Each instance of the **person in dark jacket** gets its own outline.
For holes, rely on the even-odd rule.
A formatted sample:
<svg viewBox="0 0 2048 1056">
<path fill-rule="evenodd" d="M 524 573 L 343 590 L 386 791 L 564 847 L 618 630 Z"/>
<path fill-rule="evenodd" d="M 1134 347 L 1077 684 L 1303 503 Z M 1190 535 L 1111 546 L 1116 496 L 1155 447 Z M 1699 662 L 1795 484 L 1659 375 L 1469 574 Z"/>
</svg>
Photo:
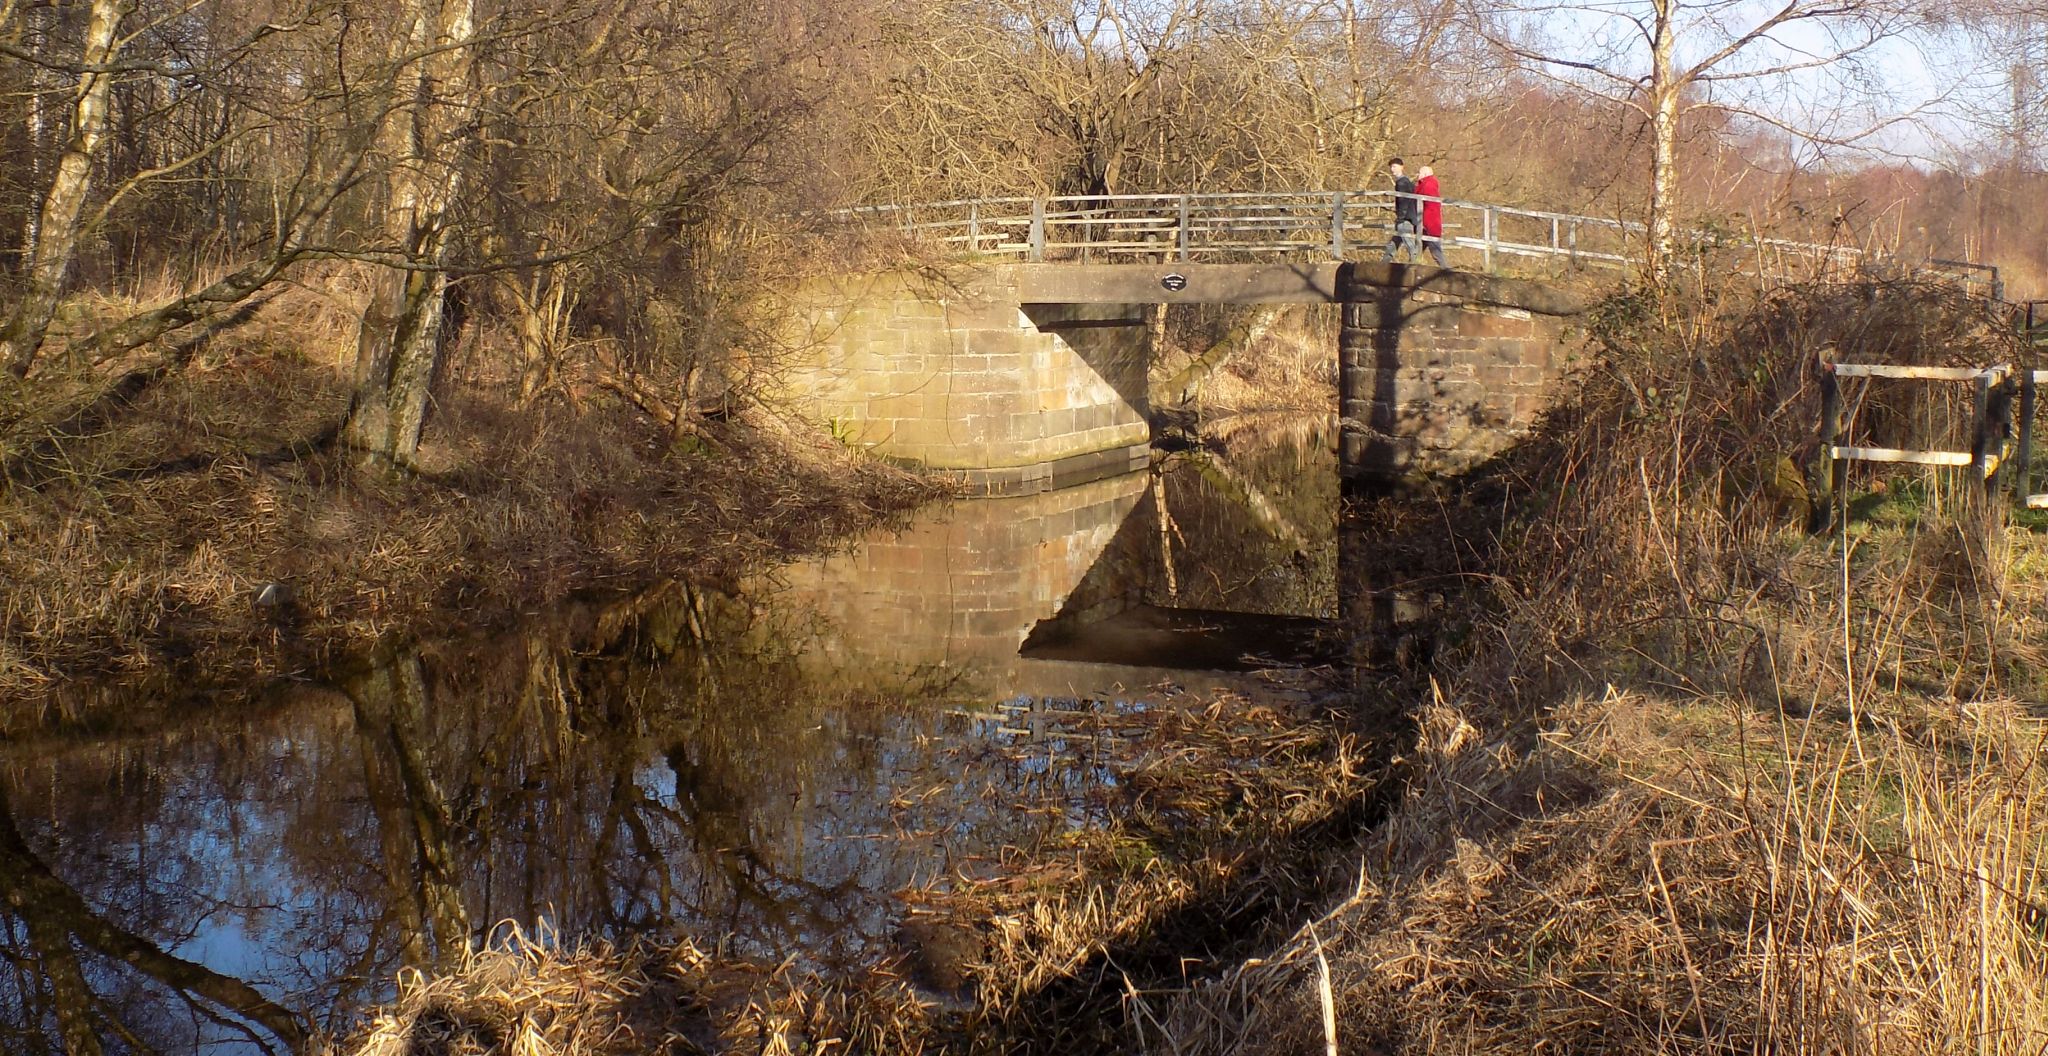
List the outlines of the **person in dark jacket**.
<svg viewBox="0 0 2048 1056">
<path fill-rule="evenodd" d="M 1395 199 L 1394 203 L 1395 229 L 1385 249 L 1383 260 L 1390 262 L 1394 260 L 1397 250 L 1405 245 L 1411 262 L 1418 256 L 1417 236 L 1420 214 L 1415 194 L 1416 186 L 1414 181 L 1406 176 L 1403 158 L 1395 157 L 1389 163 L 1389 170 L 1394 182 Z"/>
<path fill-rule="evenodd" d="M 1438 267 L 1448 267 L 1442 247 L 1443 222 L 1442 218 L 1443 206 L 1439 182 L 1431 166 L 1426 165 L 1420 168 L 1414 189 L 1420 203 L 1420 232 L 1422 244 L 1427 248 Z"/>
</svg>

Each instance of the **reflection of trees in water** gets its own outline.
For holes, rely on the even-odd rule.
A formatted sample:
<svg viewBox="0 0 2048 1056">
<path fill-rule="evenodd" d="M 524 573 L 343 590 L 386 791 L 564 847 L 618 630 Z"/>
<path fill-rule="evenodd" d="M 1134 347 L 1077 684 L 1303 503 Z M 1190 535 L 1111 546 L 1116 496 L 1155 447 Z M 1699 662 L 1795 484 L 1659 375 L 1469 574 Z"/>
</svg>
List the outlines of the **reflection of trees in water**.
<svg viewBox="0 0 2048 1056">
<path fill-rule="evenodd" d="M 395 916 L 400 950 L 408 966 L 445 965 L 468 947 L 472 927 L 459 890 L 461 875 L 456 859 L 453 821 L 434 766 L 423 750 L 429 693 L 418 652 L 406 652 L 344 684 L 352 703 L 363 762 L 365 798 L 376 819 L 379 852 Z"/>
<path fill-rule="evenodd" d="M 88 902 L 76 888 L 59 878 L 29 845 L 15 823 L 11 802 L 0 792 L 0 893 L 8 908 L 0 949 L 13 971 L 0 974 L 0 1004 L 10 1015 L 3 1034 L 9 1052 L 49 1051 L 50 1035 L 60 1039 L 62 1051 L 77 1056 L 111 1051 L 149 1051 L 157 1046 L 146 1039 L 184 1036 L 187 1024 L 204 1023 L 268 1052 L 302 1042 L 306 1024 L 247 983 L 172 954 L 147 933 L 149 923 L 126 924 Z M 130 907 L 137 920 L 148 921 L 151 907 Z M 194 1048 L 205 1035 L 194 1029 L 188 1044 Z"/>
<path fill-rule="evenodd" d="M 1239 431 L 1218 448 L 1196 448 L 1168 463 L 1159 485 L 1165 489 L 1182 552 L 1178 606 L 1248 612 L 1335 616 L 1335 537 L 1339 482 L 1326 424 L 1321 419 L 1301 418 L 1280 424 L 1285 427 Z"/>
<path fill-rule="evenodd" d="M 1004 790 L 1035 778 L 941 730 L 936 708 L 958 690 L 921 672 L 819 667 L 814 639 L 844 632 L 737 598 L 674 586 L 613 606 L 584 606 L 519 636 L 396 652 L 329 691 L 305 692 L 271 716 L 103 744 L 56 743 L 10 754 L 1 783 L 0 879 L 29 906 L 0 921 L 0 1050 L 186 1051 L 291 1034 L 295 1021 L 264 997 L 323 1019 L 383 996 L 400 966 L 432 967 L 499 920 L 547 921 L 567 936 L 685 928 L 737 937 L 738 949 L 843 959 L 890 933 L 890 893 L 944 868 L 949 842 L 995 844 L 1043 826 L 1044 819 L 1006 815 Z"/>
</svg>

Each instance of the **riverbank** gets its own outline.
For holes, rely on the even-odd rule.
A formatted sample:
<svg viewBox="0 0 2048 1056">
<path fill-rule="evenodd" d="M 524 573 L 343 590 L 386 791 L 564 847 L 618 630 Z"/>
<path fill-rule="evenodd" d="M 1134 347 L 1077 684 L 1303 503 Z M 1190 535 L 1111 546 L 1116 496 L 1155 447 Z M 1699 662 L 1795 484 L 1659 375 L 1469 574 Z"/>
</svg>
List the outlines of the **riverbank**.
<svg viewBox="0 0 2048 1056">
<path fill-rule="evenodd" d="M 521 405 L 513 380 L 460 372 L 441 383 L 417 473 L 367 469 L 330 441 L 349 399 L 340 321 L 277 312 L 225 334 L 173 375 L 98 400 L 54 429 L 15 419 L 4 443 L 9 483 L 0 493 L 0 700 L 0 733 L 35 727 L 48 710 L 91 709 L 79 684 L 149 682 L 169 704 L 255 684 L 262 676 L 305 672 L 394 637 L 437 636 L 496 626 L 578 591 L 632 586 L 670 575 L 716 582 L 764 559 L 809 551 L 947 492 L 940 486 L 851 453 L 828 437 L 795 431 L 758 407 L 706 419 L 682 435 L 601 392 L 565 390 Z"/>
</svg>

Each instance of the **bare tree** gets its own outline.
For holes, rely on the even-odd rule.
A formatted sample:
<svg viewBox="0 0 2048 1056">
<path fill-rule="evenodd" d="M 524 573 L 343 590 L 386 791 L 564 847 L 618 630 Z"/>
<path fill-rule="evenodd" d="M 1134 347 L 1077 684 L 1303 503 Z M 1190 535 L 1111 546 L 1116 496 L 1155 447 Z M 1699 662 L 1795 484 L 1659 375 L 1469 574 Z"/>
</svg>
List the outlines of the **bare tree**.
<svg viewBox="0 0 2048 1056">
<path fill-rule="evenodd" d="M 1097 195 L 1133 192 L 1343 186 L 1375 166 L 1408 94 L 1425 72 L 1456 11 L 1453 0 L 1097 0 L 1083 5 L 1042 0 L 920 0 L 898 7 L 877 31 L 882 44 L 898 61 L 875 69 L 849 95 L 876 101 L 848 115 L 859 132 L 866 166 L 854 179 L 854 196 L 869 201 L 1028 193 Z"/>
<path fill-rule="evenodd" d="M 1734 111 L 1787 132 L 1833 142 L 1860 140 L 1902 117 L 1891 113 L 1866 127 L 1846 130 L 1837 125 L 1853 115 L 1848 98 L 1878 94 L 1881 87 L 1871 72 L 1884 46 L 1928 25 L 1930 7 L 1905 0 L 1570 0 L 1563 2 L 1465 0 L 1474 26 L 1503 52 L 1528 69 L 1572 89 L 1590 93 L 1634 112 L 1647 124 L 1650 142 L 1648 269 L 1653 278 L 1665 275 L 1675 252 L 1682 120 L 1689 112 L 1710 108 Z M 1798 113 L 1772 93 L 1805 78 L 1808 92 L 1831 92 L 1825 113 Z"/>
</svg>

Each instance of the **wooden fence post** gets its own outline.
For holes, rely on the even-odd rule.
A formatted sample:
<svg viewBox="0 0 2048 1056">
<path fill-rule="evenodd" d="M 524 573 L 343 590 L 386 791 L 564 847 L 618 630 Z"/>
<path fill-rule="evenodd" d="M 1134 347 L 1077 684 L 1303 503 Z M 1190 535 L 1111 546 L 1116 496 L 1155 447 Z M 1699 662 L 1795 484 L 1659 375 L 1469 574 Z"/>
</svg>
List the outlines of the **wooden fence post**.
<svg viewBox="0 0 2048 1056">
<path fill-rule="evenodd" d="M 1842 517 L 1843 469 L 1840 460 L 1835 457 L 1834 450 L 1840 435 L 1842 403 L 1839 379 L 1832 363 L 1823 362 L 1821 368 L 1822 406 L 1819 427 L 1819 451 L 1824 501 L 1810 513 L 1809 529 L 1814 535 L 1827 531 L 1836 517 Z"/>
<path fill-rule="evenodd" d="M 2019 429 L 2017 448 L 2017 492 L 2020 503 L 2024 506 L 2033 495 L 2031 469 L 2034 416 L 2036 411 L 2036 370 L 2025 369 L 2020 372 Z"/>
<path fill-rule="evenodd" d="M 1994 401 L 2010 412 L 2010 400 L 1993 401 L 1992 384 L 1995 368 L 1986 368 L 1976 376 L 1973 386 L 1973 426 L 1975 433 L 1970 471 L 1973 478 L 1965 496 L 1965 513 L 1979 539 L 1988 547 L 1996 534 L 2001 517 L 1997 499 L 1999 478 L 1996 448 L 2002 444 L 2003 432 L 1994 419 Z"/>
<path fill-rule="evenodd" d="M 1043 262 L 1045 258 L 1046 242 L 1046 201 L 1042 198 L 1034 198 L 1032 205 L 1029 234 L 1029 260 L 1034 263 Z"/>
<path fill-rule="evenodd" d="M 1991 434 L 1992 424 L 1989 419 L 1992 371 L 1987 369 L 1977 375 L 1973 384 L 1973 443 L 1971 469 L 1975 477 L 1972 484 L 1980 491 L 1988 492 L 1991 487 L 1992 468 L 1991 464 L 1993 440 Z"/>
</svg>

